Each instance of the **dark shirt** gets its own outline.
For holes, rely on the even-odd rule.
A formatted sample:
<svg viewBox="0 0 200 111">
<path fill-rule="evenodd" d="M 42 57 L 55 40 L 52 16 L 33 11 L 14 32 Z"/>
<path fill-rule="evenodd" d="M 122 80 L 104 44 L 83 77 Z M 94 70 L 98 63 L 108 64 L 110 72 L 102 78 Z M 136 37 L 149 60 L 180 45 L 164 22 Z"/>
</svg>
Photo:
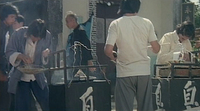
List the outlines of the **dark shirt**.
<svg viewBox="0 0 200 111">
<path fill-rule="evenodd" d="M 73 66 L 84 65 L 88 65 L 88 60 L 92 60 L 93 59 L 91 53 L 91 47 L 90 42 L 88 38 L 84 29 L 79 25 L 73 30 L 74 31 L 70 34 L 69 35 L 67 43 L 67 62 L 68 66 Z M 75 60 L 74 58 L 75 56 Z"/>
<path fill-rule="evenodd" d="M 0 70 L 4 73 L 2 74 L 6 74 L 8 70 L 8 62 L 5 56 L 5 44 L 6 40 L 5 36 L 7 32 L 8 30 L 9 32 L 9 27 L 3 22 L 1 20 L 0 27 Z"/>
</svg>

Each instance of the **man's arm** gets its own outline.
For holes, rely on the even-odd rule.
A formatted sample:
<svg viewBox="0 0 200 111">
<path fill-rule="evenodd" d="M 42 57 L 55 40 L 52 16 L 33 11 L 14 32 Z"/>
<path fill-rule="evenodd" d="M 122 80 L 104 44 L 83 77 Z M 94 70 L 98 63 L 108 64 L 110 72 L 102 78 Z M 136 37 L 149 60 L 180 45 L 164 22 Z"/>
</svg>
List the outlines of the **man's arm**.
<svg viewBox="0 0 200 111">
<path fill-rule="evenodd" d="M 92 51 L 90 41 L 87 36 L 85 31 L 83 30 L 81 30 L 79 34 L 80 38 L 81 36 L 81 42 L 80 40 L 82 47 L 83 59 L 92 60 L 93 59 L 92 55 Z"/>
<path fill-rule="evenodd" d="M 46 47 L 45 46 L 46 49 L 42 51 L 42 63 L 45 65 L 47 65 L 49 60 L 48 59 L 48 55 L 56 50 L 54 48 L 53 46 L 52 39 L 53 38 L 50 32 L 47 30 L 46 36 L 46 40 L 47 39 L 45 43 L 47 44 L 45 45 Z"/>
<path fill-rule="evenodd" d="M 160 50 L 160 46 L 158 42 L 157 41 L 153 41 L 149 43 L 151 44 L 153 50 L 151 50 L 155 53 L 158 53 Z"/>
<path fill-rule="evenodd" d="M 104 52 L 110 59 L 115 61 L 116 59 L 113 54 L 113 50 L 114 46 L 112 45 L 106 44 L 104 48 Z"/>
<path fill-rule="evenodd" d="M 9 61 L 12 65 L 13 66 L 15 67 L 19 65 L 21 61 L 22 61 L 27 64 L 33 63 L 32 62 L 31 58 L 25 55 L 20 52 L 19 53 L 19 49 L 18 47 L 22 48 L 20 46 L 23 42 L 22 43 L 21 39 L 19 39 L 23 34 L 24 31 L 20 30 L 21 31 L 14 32 L 12 35 L 12 36 L 9 41 L 6 49 L 6 55 Z"/>
<path fill-rule="evenodd" d="M 161 38 L 161 41 L 160 39 L 159 43 L 161 46 L 161 48 L 157 56 L 157 63 L 160 64 L 164 64 L 172 60 L 173 60 L 173 53 L 175 50 L 177 46 L 175 45 L 178 45 L 174 42 L 173 37 L 172 35 L 166 34 Z"/>
</svg>

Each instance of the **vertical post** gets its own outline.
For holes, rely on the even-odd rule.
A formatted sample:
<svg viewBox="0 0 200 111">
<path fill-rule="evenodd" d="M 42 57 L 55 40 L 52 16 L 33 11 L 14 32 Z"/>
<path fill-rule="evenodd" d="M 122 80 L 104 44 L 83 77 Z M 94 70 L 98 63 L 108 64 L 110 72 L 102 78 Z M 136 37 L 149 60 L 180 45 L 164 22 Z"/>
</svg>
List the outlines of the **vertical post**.
<svg viewBox="0 0 200 111">
<path fill-rule="evenodd" d="M 174 79 L 174 72 L 175 74 L 174 67 L 174 63 L 171 63 L 171 78 Z"/>
<path fill-rule="evenodd" d="M 89 82 L 89 67 L 87 67 L 86 70 L 86 74 L 87 78 L 86 82 Z"/>
<path fill-rule="evenodd" d="M 192 68 L 191 67 L 192 65 L 190 63 L 189 68 L 189 78 L 192 78 Z"/>
<path fill-rule="evenodd" d="M 67 70 L 66 57 L 66 50 L 64 50 L 63 53 L 63 62 L 64 76 L 64 83 L 67 84 Z"/>
<path fill-rule="evenodd" d="M 67 60 L 66 57 L 66 50 L 63 50 L 63 61 L 64 67 L 63 65 L 64 75 L 64 80 L 65 94 L 65 110 L 67 111 L 67 104 L 66 104 L 68 99 L 67 98 L 68 95 L 67 94 L 68 85 L 67 80 L 67 69 L 68 71 L 66 61 Z"/>
<path fill-rule="evenodd" d="M 158 65 L 154 64 L 154 74 L 153 76 L 155 79 L 157 71 L 156 69 L 157 67 L 156 66 Z"/>
<path fill-rule="evenodd" d="M 57 53 L 57 67 L 60 68 L 60 53 Z M 63 51 L 63 53 L 64 53 L 64 52 Z"/>
</svg>

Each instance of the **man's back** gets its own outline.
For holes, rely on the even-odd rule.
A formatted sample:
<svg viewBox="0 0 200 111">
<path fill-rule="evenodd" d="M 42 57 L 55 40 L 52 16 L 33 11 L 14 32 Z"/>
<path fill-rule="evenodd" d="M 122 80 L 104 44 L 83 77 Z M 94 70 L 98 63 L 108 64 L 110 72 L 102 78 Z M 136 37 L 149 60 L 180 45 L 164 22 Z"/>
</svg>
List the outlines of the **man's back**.
<svg viewBox="0 0 200 111">
<path fill-rule="evenodd" d="M 156 41 L 157 39 L 156 35 L 155 34 L 154 28 L 151 22 L 147 19 L 137 16 L 124 16 L 120 18 L 113 21 L 110 25 L 108 33 L 108 37 L 106 45 L 107 44 L 113 45 L 116 43 L 118 49 L 117 64 L 117 77 L 126 77 L 136 75 L 134 76 L 141 75 L 149 75 L 150 73 L 150 59 L 147 55 L 147 48 L 148 42 Z M 145 69 L 147 70 L 142 70 Z"/>
<path fill-rule="evenodd" d="M 124 16 L 114 21 L 110 24 L 106 44 L 104 50 L 106 55 L 113 61 L 116 61 L 117 77 L 116 81 L 115 94 L 116 111 L 133 111 L 134 106 L 133 105 L 133 101 L 136 95 L 138 105 L 137 106 L 137 110 L 142 111 L 153 111 L 152 100 L 152 88 L 150 76 L 150 60 L 147 54 L 147 46 L 149 42 L 152 47 L 152 51 L 156 53 L 159 51 L 160 47 L 157 41 L 157 38 L 155 34 L 154 28 L 151 22 L 147 19 L 137 16 L 140 6 L 140 0 L 122 0 L 118 13 Z M 113 50 L 115 43 L 118 49 L 117 52 L 117 57 L 113 57 Z"/>
<path fill-rule="evenodd" d="M 108 36 L 114 36 L 110 38 L 115 38 L 116 36 L 116 44 L 118 48 L 119 52 L 118 53 L 118 59 L 119 61 L 123 61 L 123 63 L 128 64 L 134 62 L 144 61 L 148 61 L 149 59 L 147 56 L 147 48 L 148 42 L 157 40 L 155 35 L 153 26 L 151 22 L 147 19 L 137 16 L 124 16 L 112 22 L 111 26 L 115 27 L 111 29 L 117 29 L 114 31 L 117 33 L 113 33 Z M 111 31 L 113 30 L 109 30 Z"/>
</svg>

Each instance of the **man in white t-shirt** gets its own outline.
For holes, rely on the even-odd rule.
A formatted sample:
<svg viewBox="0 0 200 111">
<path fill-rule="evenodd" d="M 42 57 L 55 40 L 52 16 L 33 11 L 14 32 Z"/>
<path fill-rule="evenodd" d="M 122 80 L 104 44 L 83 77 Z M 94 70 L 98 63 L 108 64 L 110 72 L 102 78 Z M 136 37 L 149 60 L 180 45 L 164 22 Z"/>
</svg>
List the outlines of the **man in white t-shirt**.
<svg viewBox="0 0 200 111">
<path fill-rule="evenodd" d="M 158 44 L 156 35 L 155 34 L 154 27 L 150 20 L 137 16 L 140 6 L 140 0 L 123 0 L 120 7 L 119 12 L 123 16 L 115 20 L 111 23 L 109 27 L 107 39 L 105 47 L 105 54 L 112 60 L 116 61 L 117 75 L 115 93 L 116 111 L 133 111 L 133 105 L 135 95 L 137 100 L 137 111 L 148 111 L 153 110 L 152 103 L 152 85 L 150 75 L 150 59 L 147 55 L 147 48 L 149 42 L 152 46 L 152 50 L 154 53 L 158 53 L 160 49 L 160 45 Z M 117 49 L 117 59 L 113 55 L 113 48 L 116 43 Z"/>
</svg>

